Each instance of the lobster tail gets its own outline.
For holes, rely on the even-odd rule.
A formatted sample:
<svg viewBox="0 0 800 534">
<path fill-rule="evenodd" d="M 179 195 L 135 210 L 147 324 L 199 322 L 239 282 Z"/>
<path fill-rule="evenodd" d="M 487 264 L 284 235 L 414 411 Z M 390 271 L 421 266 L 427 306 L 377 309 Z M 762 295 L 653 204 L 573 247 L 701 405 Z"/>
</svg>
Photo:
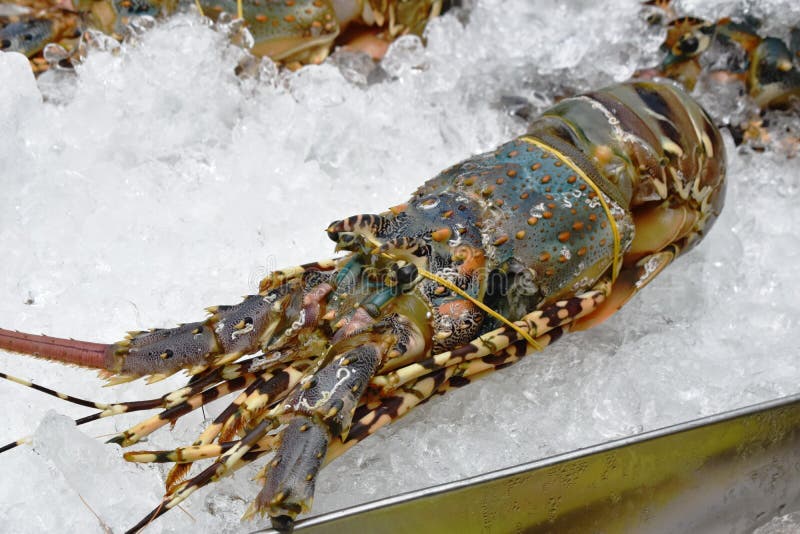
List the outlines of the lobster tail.
<svg viewBox="0 0 800 534">
<path fill-rule="evenodd" d="M 113 345 L 97 343 L 39 335 L 29 334 L 0 328 L 0 349 L 67 364 L 96 369 L 107 370 L 113 360 Z"/>
</svg>

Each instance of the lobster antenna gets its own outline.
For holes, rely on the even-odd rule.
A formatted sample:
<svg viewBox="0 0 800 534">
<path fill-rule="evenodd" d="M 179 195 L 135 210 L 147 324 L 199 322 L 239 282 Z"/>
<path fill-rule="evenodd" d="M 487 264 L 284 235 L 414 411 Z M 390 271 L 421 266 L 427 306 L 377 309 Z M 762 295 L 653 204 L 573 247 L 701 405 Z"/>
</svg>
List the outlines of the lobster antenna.
<svg viewBox="0 0 800 534">
<path fill-rule="evenodd" d="M 0 349 L 23 354 L 52 361 L 96 369 L 106 370 L 114 346 L 112 345 L 59 338 L 49 336 L 29 334 L 0 328 Z"/>
<path fill-rule="evenodd" d="M 69 395 L 31 382 L 31 381 L 2 372 L 0 372 L 0 378 L 4 379 L 41 392 L 47 395 L 52 396 L 71 403 L 91 408 L 95 408 L 99 410 L 107 410 L 111 409 L 113 405 L 93 401 Z"/>
</svg>

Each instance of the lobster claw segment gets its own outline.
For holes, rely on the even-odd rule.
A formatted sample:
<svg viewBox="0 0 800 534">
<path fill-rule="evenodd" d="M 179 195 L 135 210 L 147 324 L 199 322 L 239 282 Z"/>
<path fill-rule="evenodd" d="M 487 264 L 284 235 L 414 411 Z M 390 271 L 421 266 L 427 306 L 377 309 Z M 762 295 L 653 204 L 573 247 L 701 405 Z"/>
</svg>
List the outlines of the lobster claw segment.
<svg viewBox="0 0 800 534">
<path fill-rule="evenodd" d="M 358 402 L 380 363 L 382 357 L 376 345 L 365 345 L 351 350 L 337 357 L 314 375 L 307 378 L 285 403 L 284 407 L 294 413 L 281 435 L 281 443 L 267 470 L 264 485 L 248 515 L 266 511 L 273 520 L 273 528 L 280 531 L 290 531 L 293 520 L 298 514 L 309 510 L 312 503 L 316 478 L 325 457 L 329 443 L 333 437 L 345 438 Z"/>
<path fill-rule="evenodd" d="M 280 531 L 290 531 L 292 523 L 298 514 L 310 510 L 313 499 L 316 477 L 322 465 L 331 438 L 324 425 L 304 416 L 299 416 L 292 419 L 283 432 L 282 438 L 289 446 L 281 447 L 279 453 L 269 463 L 263 487 L 245 514 L 245 519 L 257 514 L 267 513 L 272 519 L 273 528 Z"/>
</svg>

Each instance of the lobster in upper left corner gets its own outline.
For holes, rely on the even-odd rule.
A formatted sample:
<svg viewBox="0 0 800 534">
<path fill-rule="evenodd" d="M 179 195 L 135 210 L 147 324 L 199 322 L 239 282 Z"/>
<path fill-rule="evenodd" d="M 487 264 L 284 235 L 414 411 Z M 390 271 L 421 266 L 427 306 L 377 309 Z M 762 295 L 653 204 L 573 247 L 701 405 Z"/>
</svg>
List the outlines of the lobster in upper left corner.
<svg viewBox="0 0 800 534">
<path fill-rule="evenodd" d="M 127 452 L 129 461 L 173 463 L 162 502 L 131 529 L 137 531 L 199 489 L 252 462 L 264 462 L 259 477 L 263 486 L 245 515 L 267 514 L 277 530 L 290 531 L 297 515 L 309 510 L 320 468 L 360 441 L 434 396 L 507 366 L 557 340 L 565 331 L 590 328 L 616 311 L 678 256 L 700 242 L 722 210 L 725 193 L 725 152 L 720 134 L 704 111 L 680 89 L 670 84 L 640 81 L 610 87 L 561 101 L 532 122 L 526 135 L 452 166 L 421 186 L 408 202 L 378 214 L 357 215 L 332 223 L 327 231 L 342 256 L 275 272 L 261 282 L 259 292 L 232 306 L 213 306 L 207 319 L 174 328 L 137 332 L 114 344 L 91 343 L 0 330 L 0 348 L 96 369 L 113 384 L 147 376 L 153 382 L 185 369 L 191 377 L 186 386 L 159 398 L 107 405 L 73 398 L 7 375 L 2 376 L 99 410 L 78 423 L 127 412 L 157 409 L 162 411 L 110 439 L 124 448 L 231 391 L 238 393 L 191 445 L 172 450 Z M 193 463 L 208 459 L 211 464 L 189 477 Z"/>
<path fill-rule="evenodd" d="M 421 35 L 427 22 L 440 14 L 445 6 L 442 0 L 194 0 L 199 12 L 215 20 L 223 13 L 238 20 L 248 35 L 237 39 L 256 56 L 265 56 L 294 68 L 304 64 L 321 63 L 336 45 L 346 45 L 352 49 L 365 52 L 374 58 L 382 57 L 392 40 L 402 35 L 411 34 Z M 20 52 L 30 58 L 36 71 L 48 69 L 48 62 L 59 60 L 61 64 L 81 55 L 81 39 L 93 39 L 89 33 L 82 37 L 84 30 L 90 29 L 118 37 L 127 34 L 127 25 L 142 18 L 173 14 L 178 8 L 179 0 L 0 0 L 0 50 Z M 50 45 L 49 60 L 40 53 Z"/>
</svg>

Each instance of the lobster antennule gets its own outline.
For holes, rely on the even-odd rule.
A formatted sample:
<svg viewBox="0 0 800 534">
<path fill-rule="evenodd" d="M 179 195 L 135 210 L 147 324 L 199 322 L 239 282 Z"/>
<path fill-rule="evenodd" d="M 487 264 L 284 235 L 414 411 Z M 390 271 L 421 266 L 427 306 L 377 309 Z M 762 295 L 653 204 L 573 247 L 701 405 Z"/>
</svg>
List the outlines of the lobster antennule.
<svg viewBox="0 0 800 534">
<path fill-rule="evenodd" d="M 29 334 L 0 328 L 0 349 L 67 364 L 96 369 L 107 370 L 113 361 L 113 345 L 52 337 L 44 335 Z"/>
</svg>

